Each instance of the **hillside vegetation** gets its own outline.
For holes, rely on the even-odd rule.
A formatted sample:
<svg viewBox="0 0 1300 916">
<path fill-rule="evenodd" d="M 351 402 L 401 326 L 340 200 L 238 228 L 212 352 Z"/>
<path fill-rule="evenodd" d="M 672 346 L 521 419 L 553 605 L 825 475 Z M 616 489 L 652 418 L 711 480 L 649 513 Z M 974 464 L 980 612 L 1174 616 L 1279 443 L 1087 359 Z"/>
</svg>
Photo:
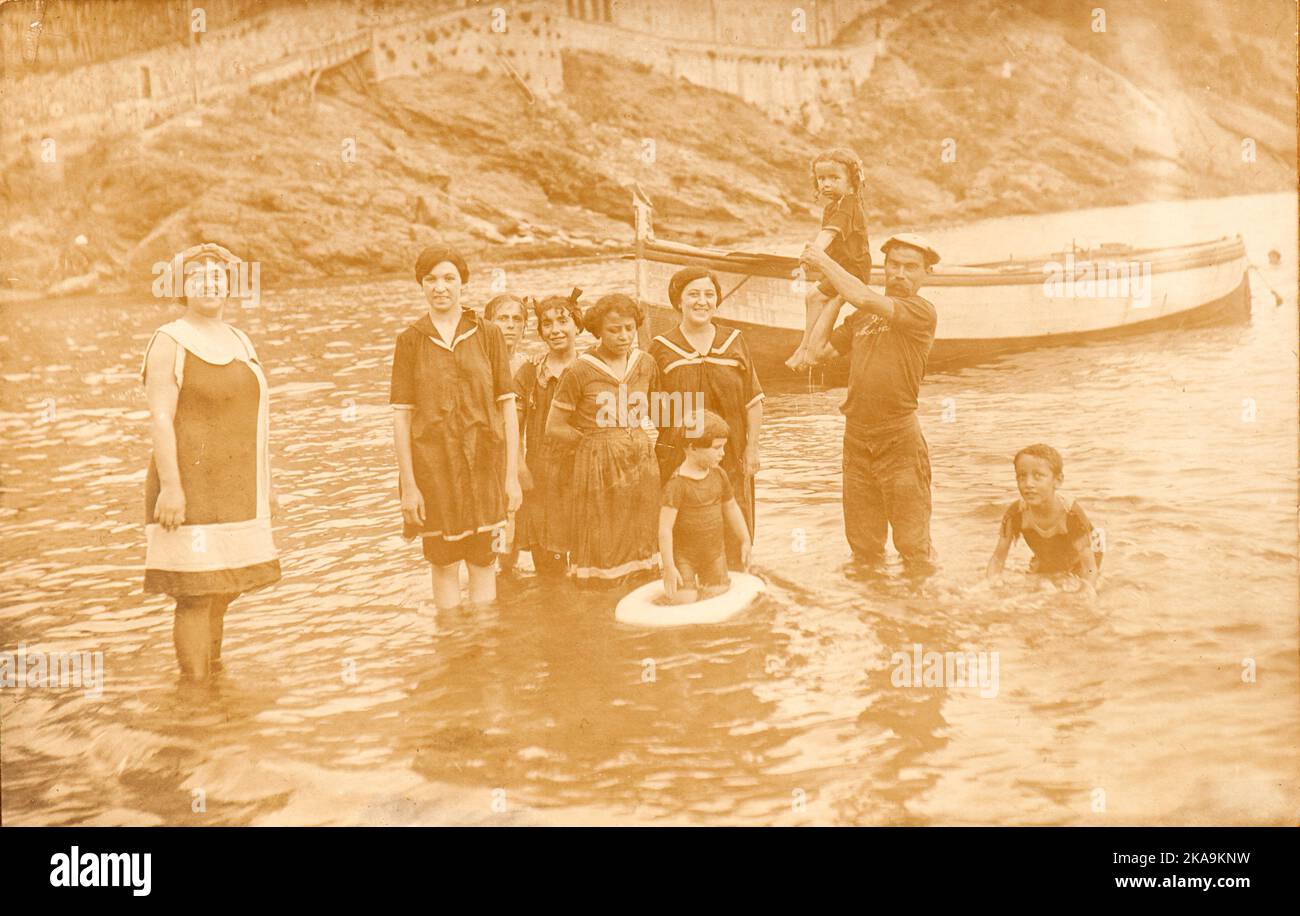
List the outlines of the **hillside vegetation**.
<svg viewBox="0 0 1300 916">
<path fill-rule="evenodd" d="M 109 139 L 54 166 L 29 160 L 5 171 L 0 195 L 4 210 L 3 277 L 10 295 L 45 291 L 78 273 L 99 272 L 97 287 L 148 291 L 151 265 L 200 238 L 217 241 L 263 264 L 263 283 L 272 286 L 310 279 L 406 271 L 418 247 L 440 237 L 497 259 L 624 251 L 632 241 L 629 189 L 637 181 L 654 200 L 659 235 L 719 245 L 814 225 L 806 164 L 818 148 L 851 145 L 866 161 L 873 223 L 913 225 L 1151 200 L 1225 195 L 1295 187 L 1295 6 L 1282 0 L 1251 0 L 1231 15 L 1214 2 L 1165 3 L 1145 0 L 1106 4 L 1106 32 L 1093 32 L 1087 4 L 976 1 L 959 3 L 894 2 L 881 13 L 899 22 L 869 84 L 828 110 L 817 134 L 778 124 L 731 96 L 667 79 L 638 63 L 590 54 L 565 55 L 565 94 L 552 105 L 535 105 L 504 77 L 443 72 L 368 85 L 353 66 L 327 73 L 313 89 L 290 83 L 179 116 L 137 136 Z"/>
</svg>

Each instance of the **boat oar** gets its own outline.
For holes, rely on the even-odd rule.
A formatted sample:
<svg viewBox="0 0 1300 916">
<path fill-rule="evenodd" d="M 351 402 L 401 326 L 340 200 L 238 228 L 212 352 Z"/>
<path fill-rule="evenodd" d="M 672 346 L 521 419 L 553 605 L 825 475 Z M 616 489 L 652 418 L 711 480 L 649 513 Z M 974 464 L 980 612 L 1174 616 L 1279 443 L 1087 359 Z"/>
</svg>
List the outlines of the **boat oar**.
<svg viewBox="0 0 1300 916">
<path fill-rule="evenodd" d="M 1254 269 L 1257 275 L 1265 287 L 1273 296 L 1275 300 L 1275 307 L 1281 306 L 1283 302 L 1283 297 L 1269 285 L 1267 279 L 1260 268 L 1252 262 L 1248 262 L 1250 268 Z"/>
<path fill-rule="evenodd" d="M 742 287 L 752 278 L 753 274 L 748 274 L 730 290 L 723 295 L 718 301 L 719 307 L 728 298 Z"/>
</svg>

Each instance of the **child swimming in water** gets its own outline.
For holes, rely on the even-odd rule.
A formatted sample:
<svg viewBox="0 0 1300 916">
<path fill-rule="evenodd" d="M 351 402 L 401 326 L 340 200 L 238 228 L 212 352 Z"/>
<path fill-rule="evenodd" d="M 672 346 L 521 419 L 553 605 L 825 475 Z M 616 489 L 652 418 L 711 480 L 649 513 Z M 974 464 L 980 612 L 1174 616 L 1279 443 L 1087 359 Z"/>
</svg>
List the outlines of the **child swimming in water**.
<svg viewBox="0 0 1300 916">
<path fill-rule="evenodd" d="M 663 564 L 665 594 L 669 604 L 685 604 L 727 592 L 730 583 L 725 553 L 724 530 L 728 528 L 740 545 L 741 566 L 747 566 L 750 552 L 749 530 L 726 474 L 720 467 L 730 433 L 729 426 L 721 416 L 705 410 L 698 437 L 684 439 L 684 460 L 663 488 L 659 527 L 660 554 Z"/>
<path fill-rule="evenodd" d="M 813 242 L 848 272 L 865 283 L 869 283 L 872 265 L 864 204 L 861 196 L 866 178 L 860 158 L 852 151 L 844 148 L 834 148 L 818 154 L 811 163 L 811 176 L 816 199 L 824 206 L 821 227 Z M 829 280 L 824 278 L 808 290 L 805 297 L 806 315 L 805 331 L 799 345 L 785 364 L 793 371 L 802 371 L 812 364 L 807 348 L 819 317 L 833 307 L 837 316 L 843 301 Z"/>
<path fill-rule="evenodd" d="M 1020 498 L 1007 509 L 1002 520 L 998 543 L 985 573 L 991 580 L 1002 573 L 1009 550 L 1018 537 L 1022 536 L 1034 555 L 1030 568 L 1030 572 L 1046 574 L 1063 573 L 1076 575 L 1095 588 L 1102 553 L 1095 549 L 1093 527 L 1078 502 L 1066 499 L 1057 492 L 1057 486 L 1063 482 L 1063 463 L 1060 454 L 1051 446 L 1036 444 L 1020 450 L 1013 459 Z"/>
</svg>

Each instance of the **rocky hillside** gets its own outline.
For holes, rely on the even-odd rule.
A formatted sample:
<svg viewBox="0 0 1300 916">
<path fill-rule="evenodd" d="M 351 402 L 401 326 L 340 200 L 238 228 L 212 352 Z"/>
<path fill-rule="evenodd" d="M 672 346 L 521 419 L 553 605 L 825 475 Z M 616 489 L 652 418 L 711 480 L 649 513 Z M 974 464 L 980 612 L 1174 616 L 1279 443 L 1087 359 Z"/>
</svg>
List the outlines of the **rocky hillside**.
<svg viewBox="0 0 1300 916">
<path fill-rule="evenodd" d="M 814 225 L 806 168 L 813 151 L 833 143 L 853 146 L 867 162 L 874 222 L 917 225 L 1153 199 L 1223 195 L 1295 187 L 1295 7 L 1282 0 L 1251 3 L 1255 16 L 1229 18 L 1210 0 L 1179 5 L 1177 16 L 1157 0 L 1107 3 L 1107 32 L 1092 32 L 1088 5 L 1038 1 L 933 3 L 898 1 L 883 11 L 900 21 L 869 85 L 827 115 L 817 135 L 778 125 L 733 97 L 665 79 L 642 66 L 587 53 L 565 56 L 565 95 L 553 106 L 538 106 L 504 77 L 446 73 L 367 84 L 353 68 L 328 72 L 314 88 L 289 84 L 180 116 L 139 136 L 108 140 L 55 166 L 31 161 L 6 170 L 1 188 L 5 228 L 0 268 L 9 296 L 40 294 L 76 275 L 99 274 L 96 287 L 148 291 L 151 265 L 198 239 L 218 241 L 262 264 L 264 285 L 407 270 L 417 247 L 439 237 L 500 259 L 619 251 L 631 244 L 629 186 L 638 181 L 656 203 L 659 235 L 718 244 Z"/>
</svg>

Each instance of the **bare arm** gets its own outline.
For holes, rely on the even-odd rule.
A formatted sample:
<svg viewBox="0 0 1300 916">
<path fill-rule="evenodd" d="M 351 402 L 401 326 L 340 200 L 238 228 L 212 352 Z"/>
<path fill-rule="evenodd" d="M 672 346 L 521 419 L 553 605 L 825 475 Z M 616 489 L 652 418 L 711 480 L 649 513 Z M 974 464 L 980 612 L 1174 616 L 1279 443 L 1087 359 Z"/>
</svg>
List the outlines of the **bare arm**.
<svg viewBox="0 0 1300 916">
<path fill-rule="evenodd" d="M 145 376 L 146 394 L 150 412 L 150 424 L 154 461 L 159 476 L 160 492 L 158 500 L 153 510 L 155 519 L 167 529 L 172 530 L 185 522 L 185 499 L 179 470 L 174 422 L 179 393 L 179 389 L 174 373 L 178 344 L 166 334 L 158 334 L 148 353 Z"/>
<path fill-rule="evenodd" d="M 801 259 L 820 269 L 839 294 L 852 305 L 866 310 L 887 320 L 893 319 L 894 305 L 892 299 L 871 290 L 863 281 L 849 273 L 822 250 L 810 245 L 805 247 Z"/>
<path fill-rule="evenodd" d="M 742 541 L 748 543 L 750 538 L 748 528 L 737 501 L 734 497 L 724 504 L 723 511 L 725 520 L 729 529 L 733 536 Z"/>
<path fill-rule="evenodd" d="M 581 433 L 573 427 L 569 421 L 573 411 L 552 403 L 547 419 L 546 430 L 546 436 L 564 444 L 573 444 L 581 440 Z"/>
<path fill-rule="evenodd" d="M 404 520 L 408 525 L 419 526 L 423 524 L 425 517 L 425 508 L 423 498 L 414 476 L 411 431 L 413 410 L 397 408 L 394 412 L 394 441 L 399 473 L 399 491 Z"/>
<path fill-rule="evenodd" d="M 745 473 L 752 478 L 760 470 L 759 441 L 764 412 L 764 398 L 758 397 L 750 404 L 746 412 L 746 453 L 744 457 Z"/>
<path fill-rule="evenodd" d="M 675 567 L 673 559 L 673 531 L 678 511 L 676 507 L 662 505 L 659 518 L 659 547 L 662 563 L 665 570 Z"/>
<path fill-rule="evenodd" d="M 986 569 L 986 577 L 993 580 L 1003 572 L 1008 553 L 1012 545 L 1012 539 L 1001 535 Z"/>
<path fill-rule="evenodd" d="M 522 496 L 519 480 L 519 452 L 520 434 L 516 408 L 516 398 L 507 396 L 500 404 L 503 416 L 506 450 L 506 479 L 505 484 L 507 496 L 508 511 L 516 511 L 522 503 Z"/>
<path fill-rule="evenodd" d="M 1079 555 L 1082 568 L 1081 578 L 1090 586 L 1095 590 L 1097 580 L 1099 572 L 1096 566 L 1095 559 L 1092 550 L 1090 541 L 1084 543 L 1082 547 L 1079 551 Z"/>
<path fill-rule="evenodd" d="M 678 512 L 677 508 L 670 506 L 661 506 L 659 522 L 659 547 L 663 572 L 665 593 L 670 599 L 674 598 L 682 583 L 682 578 L 674 563 L 674 553 L 673 530 Z"/>
<path fill-rule="evenodd" d="M 740 543 L 740 559 L 743 568 L 748 568 L 751 546 L 749 531 L 742 512 L 734 496 L 724 506 L 724 518 L 732 534 Z"/>
<path fill-rule="evenodd" d="M 822 228 L 815 237 L 812 244 L 825 251 L 832 243 L 838 234 L 836 231 Z"/>
</svg>

